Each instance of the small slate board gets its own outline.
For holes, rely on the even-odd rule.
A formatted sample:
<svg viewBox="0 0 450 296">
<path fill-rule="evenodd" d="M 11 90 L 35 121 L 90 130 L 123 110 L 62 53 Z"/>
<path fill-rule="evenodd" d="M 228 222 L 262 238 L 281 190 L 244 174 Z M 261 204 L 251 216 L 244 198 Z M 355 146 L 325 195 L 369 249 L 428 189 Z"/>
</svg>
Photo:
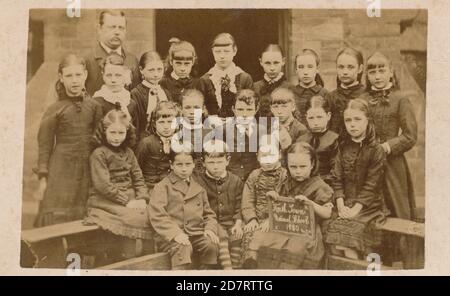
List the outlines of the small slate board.
<svg viewBox="0 0 450 296">
<path fill-rule="evenodd" d="M 313 206 L 306 203 L 295 201 L 294 198 L 286 197 L 278 197 L 276 201 L 270 200 L 270 209 L 269 213 L 270 217 L 270 227 L 271 231 L 280 232 L 292 235 L 306 236 L 314 240 L 315 236 L 315 219 Z"/>
</svg>

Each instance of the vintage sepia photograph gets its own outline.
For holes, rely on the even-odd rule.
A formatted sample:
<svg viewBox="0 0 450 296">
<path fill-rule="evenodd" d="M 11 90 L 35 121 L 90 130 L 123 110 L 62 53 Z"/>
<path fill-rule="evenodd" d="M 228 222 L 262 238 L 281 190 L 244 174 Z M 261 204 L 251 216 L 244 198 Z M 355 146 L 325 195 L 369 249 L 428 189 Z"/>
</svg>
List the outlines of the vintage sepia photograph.
<svg viewBox="0 0 450 296">
<path fill-rule="evenodd" d="M 28 27 L 20 250 L 20 267 L 95 270 L 295 270 L 422 270 L 425 266 L 425 121 L 426 109 L 428 9 L 278 9 L 248 8 L 244 9 L 82 8 L 62 8 L 29 8 Z"/>
</svg>

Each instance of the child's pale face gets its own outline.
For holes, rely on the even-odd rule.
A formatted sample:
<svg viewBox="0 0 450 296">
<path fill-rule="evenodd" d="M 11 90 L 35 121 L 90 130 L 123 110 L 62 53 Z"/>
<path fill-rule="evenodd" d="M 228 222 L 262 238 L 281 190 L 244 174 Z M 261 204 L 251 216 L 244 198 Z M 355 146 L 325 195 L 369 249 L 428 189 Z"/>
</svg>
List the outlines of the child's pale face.
<svg viewBox="0 0 450 296">
<path fill-rule="evenodd" d="M 288 153 L 287 157 L 288 169 L 290 173 L 290 174 L 295 180 L 300 182 L 305 180 L 309 178 L 311 174 L 312 169 L 311 156 L 305 153 Z"/>
<path fill-rule="evenodd" d="M 83 89 L 85 86 L 85 81 L 87 77 L 87 72 L 82 65 L 70 65 L 62 69 L 62 73 L 59 76 L 60 82 L 64 85 L 67 95 L 72 96 L 77 96 L 81 94 Z"/>
<path fill-rule="evenodd" d="M 292 117 L 295 110 L 295 105 L 293 101 L 289 100 L 290 101 L 282 102 L 277 102 L 273 104 L 272 103 L 270 107 L 272 114 L 276 117 L 278 117 L 281 122 L 285 122 L 286 121 Z"/>
<path fill-rule="evenodd" d="M 187 78 L 189 77 L 192 70 L 192 68 L 194 64 L 194 56 L 192 52 L 190 51 L 185 50 L 181 50 L 174 53 L 174 57 L 172 58 L 170 62 L 174 72 L 179 78 Z"/>
<path fill-rule="evenodd" d="M 319 107 L 315 108 L 311 108 L 307 110 L 306 117 L 307 122 L 309 127 L 312 132 L 321 132 L 325 130 L 331 117 L 331 113 L 329 112 L 327 113 L 323 108 Z"/>
<path fill-rule="evenodd" d="M 230 44 L 231 45 L 223 46 L 217 46 L 212 48 L 214 59 L 219 68 L 223 69 L 223 70 L 229 67 L 233 61 L 234 58 L 237 52 L 236 48 L 235 48 Z"/>
<path fill-rule="evenodd" d="M 280 157 L 279 153 L 278 153 L 274 151 L 261 151 L 261 149 L 258 153 L 258 161 L 260 165 L 260 166 L 264 171 L 268 171 L 276 169 L 279 165 Z"/>
<path fill-rule="evenodd" d="M 162 61 L 151 61 L 146 63 L 145 68 L 141 69 L 140 70 L 141 73 L 146 81 L 152 84 L 157 85 L 162 78 L 164 73 L 164 67 Z"/>
<path fill-rule="evenodd" d="M 229 159 L 225 156 L 217 157 L 213 157 L 205 156 L 204 163 L 204 165 L 209 174 L 216 178 L 220 177 L 224 175 L 226 171 L 226 169 L 229 163 Z"/>
<path fill-rule="evenodd" d="M 362 65 L 358 65 L 358 62 L 356 58 L 350 55 L 346 54 L 341 54 L 337 60 L 337 76 L 341 83 L 345 85 L 349 85 L 357 81 L 358 74 L 363 71 Z"/>
<path fill-rule="evenodd" d="M 380 67 L 375 68 L 367 71 L 367 76 L 372 86 L 373 86 L 378 89 L 382 89 L 386 87 L 389 83 L 393 75 L 393 73 L 389 66 L 380 66 Z M 387 65 L 388 62 L 386 60 L 386 65 Z"/>
<path fill-rule="evenodd" d="M 297 57 L 296 66 L 297 64 L 296 71 L 297 75 L 300 82 L 305 85 L 309 85 L 313 83 L 318 72 L 318 69 L 317 62 L 314 56 L 307 54 L 309 55 L 302 55 Z"/>
<path fill-rule="evenodd" d="M 255 104 L 253 101 L 249 104 L 243 101 L 236 101 L 235 106 L 233 106 L 233 111 L 238 122 L 242 124 L 249 124 L 255 117 L 257 111 L 256 108 Z"/>
<path fill-rule="evenodd" d="M 282 69 L 285 64 L 285 60 L 280 52 L 273 51 L 263 52 L 261 59 L 260 60 L 260 64 L 263 68 L 264 71 L 270 79 L 275 79 L 279 74 L 282 70 Z"/>
<path fill-rule="evenodd" d="M 124 66 L 120 65 L 118 65 L 106 64 L 104 70 L 103 75 L 103 79 L 106 86 L 113 92 L 119 92 L 124 88 L 126 81 L 126 76 L 125 78 L 126 72 Z"/>
<path fill-rule="evenodd" d="M 162 117 L 155 121 L 155 129 L 158 134 L 164 137 L 169 137 L 173 135 L 175 131 L 176 130 L 172 129 L 172 123 L 175 118 L 175 116 L 171 116 L 167 117 Z"/>
<path fill-rule="evenodd" d="M 346 128 L 347 131 L 352 138 L 357 140 L 362 138 L 365 137 L 366 132 L 368 123 L 368 119 L 364 112 L 360 110 L 354 109 L 346 109 L 344 112 L 343 117 L 344 115 L 344 121 Z"/>
<path fill-rule="evenodd" d="M 182 105 L 182 116 L 188 120 L 191 124 L 198 124 L 202 122 L 202 115 L 204 106 L 202 98 L 197 96 L 190 96 L 183 98 Z"/>
<path fill-rule="evenodd" d="M 108 143 L 109 144 L 114 147 L 119 147 L 124 141 L 125 140 L 127 131 L 125 126 L 122 124 L 117 123 L 113 123 L 107 128 L 105 132 L 106 134 L 106 139 Z"/>
<path fill-rule="evenodd" d="M 186 179 L 190 177 L 191 176 L 195 166 L 194 161 L 191 155 L 183 153 L 180 153 L 175 156 L 174 160 L 170 165 L 172 170 L 176 175 L 182 179 Z"/>
</svg>

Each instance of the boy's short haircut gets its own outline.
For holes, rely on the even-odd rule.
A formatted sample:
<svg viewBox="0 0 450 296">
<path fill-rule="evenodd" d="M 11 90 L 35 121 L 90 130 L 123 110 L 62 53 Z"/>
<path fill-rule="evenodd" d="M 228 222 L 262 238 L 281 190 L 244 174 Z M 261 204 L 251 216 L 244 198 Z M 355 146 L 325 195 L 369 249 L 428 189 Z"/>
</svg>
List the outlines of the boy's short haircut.
<svg viewBox="0 0 450 296">
<path fill-rule="evenodd" d="M 201 98 L 202 99 L 202 103 L 204 106 L 205 102 L 205 99 L 203 94 L 199 90 L 193 89 L 188 89 L 184 91 L 181 96 L 181 100 L 180 103 L 182 108 L 184 99 L 189 97 L 196 96 Z"/>
<path fill-rule="evenodd" d="M 191 156 L 194 162 L 195 160 L 195 156 L 193 146 L 190 142 L 184 141 L 186 142 L 181 142 L 176 148 L 171 145 L 169 155 L 169 159 L 171 163 L 173 163 L 175 159 L 175 157 L 179 154 L 183 154 L 183 153 Z"/>
<path fill-rule="evenodd" d="M 225 142 L 224 142 L 220 140 L 211 140 L 204 143 L 202 153 L 202 159 L 205 160 L 207 156 L 208 157 L 213 158 L 220 158 L 225 156 L 227 158 L 231 155 L 226 151 L 228 151 L 228 147 Z"/>
<path fill-rule="evenodd" d="M 258 110 L 259 106 L 260 99 L 258 95 L 253 90 L 249 89 L 240 89 L 242 90 L 238 91 L 234 99 L 233 105 L 231 106 L 235 106 L 236 104 L 236 102 L 240 101 L 244 102 L 248 105 L 255 104 L 255 109 Z"/>
<path fill-rule="evenodd" d="M 125 59 L 117 53 L 113 52 L 107 56 L 102 60 L 100 65 L 103 72 L 107 64 L 113 65 L 122 66 L 126 67 L 125 66 Z"/>
<path fill-rule="evenodd" d="M 277 88 L 271 93 L 270 98 L 270 103 L 271 105 L 276 104 L 284 104 L 290 102 L 295 103 L 295 95 L 293 91 L 288 88 L 282 87 L 278 87 L 280 88 Z"/>
</svg>

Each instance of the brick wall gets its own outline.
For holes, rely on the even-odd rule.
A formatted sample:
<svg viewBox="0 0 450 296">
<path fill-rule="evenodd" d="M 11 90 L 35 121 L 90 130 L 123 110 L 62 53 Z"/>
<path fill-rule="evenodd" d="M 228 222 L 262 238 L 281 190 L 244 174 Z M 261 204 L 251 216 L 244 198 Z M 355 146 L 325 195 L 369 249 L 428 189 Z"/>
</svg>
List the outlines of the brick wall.
<svg viewBox="0 0 450 296">
<path fill-rule="evenodd" d="M 97 36 L 96 27 L 99 10 L 90 9 L 82 10 L 80 19 L 76 17 L 72 18 L 67 17 L 65 10 L 45 9 L 34 9 L 30 11 L 30 18 L 34 20 L 41 20 L 44 24 L 44 61 L 59 61 L 61 58 L 69 53 L 77 53 L 81 55 L 87 54 L 97 40 Z M 155 27 L 154 20 L 154 10 L 149 9 L 143 10 L 124 10 L 127 17 L 127 32 L 125 46 L 132 53 L 139 57 L 143 52 L 155 49 L 154 38 Z"/>
</svg>

